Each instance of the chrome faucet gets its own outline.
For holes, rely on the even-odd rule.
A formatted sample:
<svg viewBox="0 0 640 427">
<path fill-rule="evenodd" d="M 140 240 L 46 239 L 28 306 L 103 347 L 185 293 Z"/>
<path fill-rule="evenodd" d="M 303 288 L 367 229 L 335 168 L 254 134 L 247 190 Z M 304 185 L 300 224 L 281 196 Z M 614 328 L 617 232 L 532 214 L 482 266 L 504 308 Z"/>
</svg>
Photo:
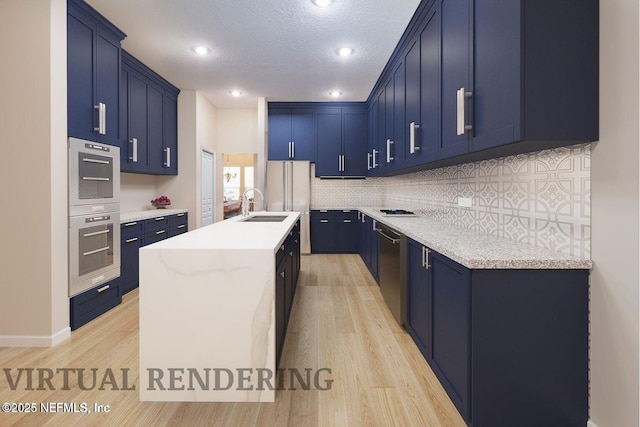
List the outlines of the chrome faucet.
<svg viewBox="0 0 640 427">
<path fill-rule="evenodd" d="M 248 192 L 253 191 L 258 193 L 261 197 L 261 202 L 264 203 L 264 198 L 263 194 L 259 189 L 255 188 L 250 188 L 246 189 L 242 196 L 242 216 L 247 216 L 249 212 L 249 205 L 247 196 Z"/>
</svg>

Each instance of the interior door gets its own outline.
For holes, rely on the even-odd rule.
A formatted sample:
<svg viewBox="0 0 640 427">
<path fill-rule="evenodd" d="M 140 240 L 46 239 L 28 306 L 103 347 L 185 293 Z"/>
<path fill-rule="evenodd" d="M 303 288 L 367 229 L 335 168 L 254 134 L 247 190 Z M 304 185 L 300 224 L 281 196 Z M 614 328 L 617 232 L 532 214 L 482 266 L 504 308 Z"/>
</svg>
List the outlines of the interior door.
<svg viewBox="0 0 640 427">
<path fill-rule="evenodd" d="M 214 209 L 215 193 L 215 153 L 204 148 L 202 148 L 201 153 L 201 227 L 215 223 L 215 213 Z"/>
</svg>

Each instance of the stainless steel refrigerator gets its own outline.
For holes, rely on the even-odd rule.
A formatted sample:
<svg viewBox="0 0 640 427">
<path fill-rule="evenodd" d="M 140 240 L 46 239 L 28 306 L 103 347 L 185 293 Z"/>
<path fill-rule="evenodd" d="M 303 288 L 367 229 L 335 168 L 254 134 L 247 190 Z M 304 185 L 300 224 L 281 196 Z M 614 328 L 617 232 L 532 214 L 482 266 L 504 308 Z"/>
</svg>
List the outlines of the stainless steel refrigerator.
<svg viewBox="0 0 640 427">
<path fill-rule="evenodd" d="M 310 254 L 310 162 L 306 161 L 268 161 L 267 166 L 266 211 L 297 211 L 301 213 L 301 254 Z"/>
</svg>

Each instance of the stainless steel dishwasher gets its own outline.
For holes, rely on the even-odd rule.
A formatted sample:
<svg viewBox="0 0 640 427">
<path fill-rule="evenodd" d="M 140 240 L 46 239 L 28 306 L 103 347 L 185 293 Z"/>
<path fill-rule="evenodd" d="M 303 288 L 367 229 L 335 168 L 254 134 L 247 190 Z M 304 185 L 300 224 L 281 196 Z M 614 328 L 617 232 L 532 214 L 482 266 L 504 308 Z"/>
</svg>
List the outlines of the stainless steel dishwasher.
<svg viewBox="0 0 640 427">
<path fill-rule="evenodd" d="M 380 290 L 385 301 L 390 310 L 400 325 L 404 325 L 406 317 L 406 237 L 400 233 L 385 225 L 378 223 L 377 231 L 380 237 L 379 242 L 379 268 Z"/>
</svg>

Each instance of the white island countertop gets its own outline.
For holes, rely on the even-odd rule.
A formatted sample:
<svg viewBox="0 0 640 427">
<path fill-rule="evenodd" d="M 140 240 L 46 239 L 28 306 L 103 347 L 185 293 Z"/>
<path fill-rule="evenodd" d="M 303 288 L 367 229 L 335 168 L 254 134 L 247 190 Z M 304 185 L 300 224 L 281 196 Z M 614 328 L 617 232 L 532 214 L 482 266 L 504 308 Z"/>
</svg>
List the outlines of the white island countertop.
<svg viewBox="0 0 640 427">
<path fill-rule="evenodd" d="M 299 218 L 299 212 L 255 212 L 250 216 L 277 215 L 287 216 L 282 222 L 244 222 L 247 217 L 238 216 L 140 248 L 140 401 L 273 402 L 275 398 L 276 374 L 275 311 L 275 291 L 276 253 Z"/>
</svg>

